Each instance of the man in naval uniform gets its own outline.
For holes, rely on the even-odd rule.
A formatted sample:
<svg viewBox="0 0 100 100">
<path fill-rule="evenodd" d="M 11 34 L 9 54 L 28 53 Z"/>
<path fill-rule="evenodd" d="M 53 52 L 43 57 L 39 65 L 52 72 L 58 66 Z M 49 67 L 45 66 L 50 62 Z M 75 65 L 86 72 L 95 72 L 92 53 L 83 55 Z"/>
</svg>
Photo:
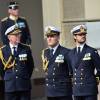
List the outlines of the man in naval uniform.
<svg viewBox="0 0 100 100">
<path fill-rule="evenodd" d="M 27 22 L 25 18 L 21 17 L 19 17 L 19 4 L 15 1 L 11 1 L 9 4 L 8 9 L 9 17 L 3 18 L 1 21 L 0 30 L 1 38 L 3 45 L 10 43 L 9 42 L 9 41 L 6 35 L 5 36 L 5 32 L 10 26 L 15 25 L 19 27 L 21 31 L 21 35 L 22 33 L 21 37 L 20 42 L 26 44 L 31 45 L 31 36 Z"/>
<path fill-rule="evenodd" d="M 3 78 L 5 82 L 5 100 L 31 100 L 31 78 L 30 80 L 33 71 L 34 65 L 32 54 L 29 46 L 25 44 L 19 43 L 21 35 L 20 32 L 22 31 L 17 27 L 15 26 L 17 25 L 14 25 L 10 27 L 6 30 L 5 34 L 8 38 L 9 42 L 9 44 L 5 45 L 4 46 L 0 48 L 0 69 L 2 73 L 0 73 Z"/>
<path fill-rule="evenodd" d="M 55 27 L 51 26 L 47 26 L 45 29 L 46 35 L 45 33 L 47 42 L 48 45 L 48 48 L 43 50 L 42 55 L 43 64 L 43 68 L 45 72 L 45 88 L 46 92 L 47 100 L 72 100 L 72 89 L 70 73 L 70 67 L 68 68 L 67 56 L 69 52 L 69 49 L 62 47 L 59 43 L 60 35 L 60 31 Z"/>
<path fill-rule="evenodd" d="M 98 84 L 100 76 L 100 58 L 98 54 L 97 50 L 91 47 L 86 44 L 86 39 L 87 29 L 85 25 L 77 25 L 79 26 L 75 26 L 71 31 L 71 32 L 73 35 L 76 45 L 76 46 L 69 54 L 69 63 L 70 61 L 69 65 L 72 67 L 73 71 L 73 90 L 74 100 L 97 100 L 98 86 Z M 96 75 L 95 73 L 95 68 L 97 71 Z"/>
</svg>

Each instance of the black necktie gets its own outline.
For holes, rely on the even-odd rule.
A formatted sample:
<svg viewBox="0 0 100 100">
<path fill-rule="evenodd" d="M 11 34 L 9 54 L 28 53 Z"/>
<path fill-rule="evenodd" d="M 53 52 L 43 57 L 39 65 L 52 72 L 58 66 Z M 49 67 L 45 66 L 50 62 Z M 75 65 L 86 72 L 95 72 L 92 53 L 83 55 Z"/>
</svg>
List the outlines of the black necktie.
<svg viewBox="0 0 100 100">
<path fill-rule="evenodd" d="M 50 57 L 53 57 L 53 51 L 55 50 L 51 49 L 50 50 Z"/>
<path fill-rule="evenodd" d="M 77 55 L 78 54 L 79 56 L 81 52 L 80 49 L 82 48 L 78 47 Z"/>
<path fill-rule="evenodd" d="M 16 57 L 17 54 L 16 47 L 13 47 L 13 55 Z"/>
</svg>

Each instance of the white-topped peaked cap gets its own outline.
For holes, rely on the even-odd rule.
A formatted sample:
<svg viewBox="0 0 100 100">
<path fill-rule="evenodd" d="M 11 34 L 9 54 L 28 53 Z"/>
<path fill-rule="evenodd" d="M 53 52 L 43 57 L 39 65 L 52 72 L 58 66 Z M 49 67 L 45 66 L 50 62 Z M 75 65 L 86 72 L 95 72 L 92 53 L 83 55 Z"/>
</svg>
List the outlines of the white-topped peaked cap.
<svg viewBox="0 0 100 100">
<path fill-rule="evenodd" d="M 6 30 L 5 35 L 14 34 L 18 34 L 22 31 L 18 28 L 19 27 L 15 25 L 17 24 L 14 25 L 10 27 Z"/>
<path fill-rule="evenodd" d="M 82 24 L 83 25 L 79 25 L 72 28 L 71 33 L 74 34 L 87 33 L 87 27 L 86 26 Z"/>
<path fill-rule="evenodd" d="M 10 1 L 9 4 L 9 6 L 7 7 L 19 6 L 18 2 L 14 1 Z"/>
<path fill-rule="evenodd" d="M 57 28 L 53 26 L 46 26 L 45 29 L 45 33 L 46 37 L 48 35 L 55 35 L 55 34 L 59 35 L 60 34 L 60 30 Z"/>
</svg>

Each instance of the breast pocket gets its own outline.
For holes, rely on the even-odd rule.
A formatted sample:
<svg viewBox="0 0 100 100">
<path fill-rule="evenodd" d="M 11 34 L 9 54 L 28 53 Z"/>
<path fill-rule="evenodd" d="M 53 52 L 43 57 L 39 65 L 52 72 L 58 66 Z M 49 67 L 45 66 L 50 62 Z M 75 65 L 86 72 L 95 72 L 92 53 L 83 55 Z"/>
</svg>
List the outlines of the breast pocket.
<svg viewBox="0 0 100 100">
<path fill-rule="evenodd" d="M 83 60 L 81 64 L 84 66 L 91 66 L 92 62 L 92 59 L 86 59 L 88 60 Z"/>
</svg>

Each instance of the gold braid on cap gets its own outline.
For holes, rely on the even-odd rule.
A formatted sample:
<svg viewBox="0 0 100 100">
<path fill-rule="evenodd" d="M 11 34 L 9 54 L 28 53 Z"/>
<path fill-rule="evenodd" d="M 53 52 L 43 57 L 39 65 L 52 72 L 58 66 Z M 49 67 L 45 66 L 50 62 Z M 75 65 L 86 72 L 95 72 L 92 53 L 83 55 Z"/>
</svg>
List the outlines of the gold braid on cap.
<svg viewBox="0 0 100 100">
<path fill-rule="evenodd" d="M 46 34 L 51 33 L 51 29 L 49 27 L 46 33 L 48 33 Z"/>
<path fill-rule="evenodd" d="M 41 57 L 42 57 L 43 66 L 43 70 L 46 72 L 48 70 L 48 66 L 49 62 L 47 58 L 47 57 L 44 56 L 44 51 L 46 50 L 43 50 L 42 53 Z"/>
<path fill-rule="evenodd" d="M 19 29 L 17 29 L 12 32 L 10 33 L 12 34 L 16 34 L 21 32 L 21 30 Z"/>
<path fill-rule="evenodd" d="M 86 28 L 85 30 L 83 26 L 80 27 L 80 32 L 83 33 L 85 32 L 86 34 Z"/>
<path fill-rule="evenodd" d="M 4 66 L 4 70 L 14 67 L 15 63 L 15 61 L 14 59 L 12 63 L 12 56 L 9 57 L 7 61 L 4 59 L 1 48 L 0 50 L 0 58 Z"/>
</svg>

